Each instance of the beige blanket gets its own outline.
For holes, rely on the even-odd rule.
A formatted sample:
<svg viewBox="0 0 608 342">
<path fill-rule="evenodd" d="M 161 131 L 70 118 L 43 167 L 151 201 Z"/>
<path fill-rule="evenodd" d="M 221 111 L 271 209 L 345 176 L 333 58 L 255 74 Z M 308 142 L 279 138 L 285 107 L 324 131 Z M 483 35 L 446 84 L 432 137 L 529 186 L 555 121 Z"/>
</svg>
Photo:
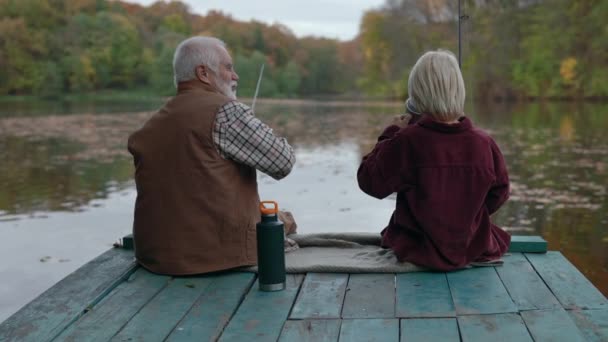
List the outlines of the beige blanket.
<svg viewBox="0 0 608 342">
<path fill-rule="evenodd" d="M 380 235 L 376 233 L 323 233 L 321 234 L 292 234 L 288 237 L 296 242 L 299 248 L 285 254 L 286 269 L 287 273 L 304 273 L 308 272 L 331 273 L 400 273 L 421 271 L 425 269 L 409 263 L 398 262 L 392 250 L 380 248 Z M 257 272 L 257 266 L 243 269 L 246 271 Z"/>
</svg>

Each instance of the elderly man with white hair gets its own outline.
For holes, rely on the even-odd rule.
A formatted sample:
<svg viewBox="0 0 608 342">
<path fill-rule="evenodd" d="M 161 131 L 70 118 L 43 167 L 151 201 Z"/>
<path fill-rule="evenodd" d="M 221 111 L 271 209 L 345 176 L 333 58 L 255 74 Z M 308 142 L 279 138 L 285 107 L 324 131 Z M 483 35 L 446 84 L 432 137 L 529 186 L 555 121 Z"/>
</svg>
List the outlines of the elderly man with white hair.
<svg viewBox="0 0 608 342">
<path fill-rule="evenodd" d="M 275 136 L 270 128 L 254 116 L 250 108 L 235 99 L 239 77 L 234 68 L 231 57 L 222 41 L 211 37 L 192 37 L 180 43 L 174 54 L 173 67 L 177 93 L 138 130 L 129 137 L 128 148 L 134 159 L 137 192 L 133 229 L 136 259 L 143 266 L 152 272 L 173 275 L 187 275 L 204 273 L 257 264 L 255 223 L 260 219 L 256 169 L 278 180 L 289 174 L 295 162 L 294 151 L 285 139 Z"/>
<path fill-rule="evenodd" d="M 509 192 L 509 179 L 504 159 L 498 146 L 490 136 L 473 126 L 472 121 L 464 115 L 465 85 L 456 58 L 450 52 L 439 50 L 425 53 L 417 62 L 410 73 L 408 84 L 409 96 L 408 111 L 420 114 L 414 119 L 409 115 L 396 118 L 381 134 L 373 151 L 364 157 L 358 171 L 359 186 L 367 194 L 381 199 L 397 192 L 396 206 L 388 225 L 382 232 L 382 245 L 393 250 L 400 261 L 407 261 L 436 270 L 449 271 L 473 265 L 500 265 L 500 258 L 508 249 L 510 237 L 506 232 L 491 222 L 490 215 L 496 212 L 507 199 Z"/>
</svg>

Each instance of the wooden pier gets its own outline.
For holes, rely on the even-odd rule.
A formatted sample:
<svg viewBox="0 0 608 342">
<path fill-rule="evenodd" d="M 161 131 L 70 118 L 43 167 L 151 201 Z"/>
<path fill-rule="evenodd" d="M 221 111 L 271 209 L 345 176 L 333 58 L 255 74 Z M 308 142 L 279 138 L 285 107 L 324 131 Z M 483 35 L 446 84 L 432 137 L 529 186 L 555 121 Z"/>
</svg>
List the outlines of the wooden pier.
<svg viewBox="0 0 608 342">
<path fill-rule="evenodd" d="M 255 273 L 229 272 L 193 277 L 171 277 L 152 274 L 134 264 L 132 251 L 117 248 L 108 251 L 73 273 L 38 297 L 0 325 L 0 341 L 290 341 L 604 341 L 608 341 L 608 301 L 560 252 L 521 253 L 527 251 L 537 251 L 539 244 L 524 237 L 519 243 L 515 243 L 503 266 L 474 268 L 450 273 L 419 272 L 395 274 L 361 274 L 315 273 L 288 275 L 287 289 L 279 292 L 259 292 Z"/>
</svg>

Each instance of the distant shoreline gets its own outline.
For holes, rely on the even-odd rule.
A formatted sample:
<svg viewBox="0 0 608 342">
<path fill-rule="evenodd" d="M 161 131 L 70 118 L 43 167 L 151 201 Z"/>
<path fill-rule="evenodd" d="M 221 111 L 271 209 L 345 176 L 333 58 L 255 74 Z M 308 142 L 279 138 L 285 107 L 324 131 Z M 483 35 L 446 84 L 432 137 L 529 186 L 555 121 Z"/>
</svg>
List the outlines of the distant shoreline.
<svg viewBox="0 0 608 342">
<path fill-rule="evenodd" d="M 172 96 L 171 94 L 162 94 L 157 91 L 145 89 L 119 90 L 101 90 L 96 92 L 78 93 L 69 93 L 57 96 L 48 97 L 36 95 L 0 95 L 0 103 L 17 103 L 34 101 L 39 102 L 94 102 L 98 101 L 105 102 L 133 102 L 162 101 Z M 258 102 L 268 103 L 311 104 L 311 103 L 335 106 L 353 105 L 359 103 L 367 105 L 388 105 L 396 103 L 402 103 L 403 99 L 376 96 L 376 97 L 353 94 L 334 94 L 324 95 L 310 95 L 299 97 L 258 98 Z M 571 102 L 608 103 L 608 97 L 581 97 L 558 96 L 554 97 L 526 97 L 522 98 L 510 97 L 497 97 L 481 99 L 475 97 L 475 102 L 484 103 L 531 103 L 554 102 Z M 238 97 L 243 103 L 251 103 L 251 97 Z"/>
</svg>

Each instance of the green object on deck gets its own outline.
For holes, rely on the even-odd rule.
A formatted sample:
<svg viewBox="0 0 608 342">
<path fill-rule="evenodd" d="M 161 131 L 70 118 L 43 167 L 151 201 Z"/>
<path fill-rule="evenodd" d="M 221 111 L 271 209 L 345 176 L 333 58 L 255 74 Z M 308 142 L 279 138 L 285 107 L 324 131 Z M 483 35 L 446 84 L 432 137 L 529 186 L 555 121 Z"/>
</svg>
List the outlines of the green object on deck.
<svg viewBox="0 0 608 342">
<path fill-rule="evenodd" d="M 122 238 L 122 247 L 125 249 L 130 250 L 134 250 L 134 243 L 133 236 L 134 235 L 130 234 L 125 236 Z"/>
<path fill-rule="evenodd" d="M 279 221 L 276 213 L 274 214 L 263 214 L 260 221 L 256 226 L 257 251 L 258 261 L 258 280 L 260 291 L 280 291 L 285 289 L 286 283 L 285 255 L 284 250 L 284 226 L 283 222 Z"/>
<path fill-rule="evenodd" d="M 508 251 L 513 253 L 517 252 L 522 253 L 547 253 L 547 242 L 542 237 L 538 236 L 512 236 L 510 246 Z"/>
</svg>

